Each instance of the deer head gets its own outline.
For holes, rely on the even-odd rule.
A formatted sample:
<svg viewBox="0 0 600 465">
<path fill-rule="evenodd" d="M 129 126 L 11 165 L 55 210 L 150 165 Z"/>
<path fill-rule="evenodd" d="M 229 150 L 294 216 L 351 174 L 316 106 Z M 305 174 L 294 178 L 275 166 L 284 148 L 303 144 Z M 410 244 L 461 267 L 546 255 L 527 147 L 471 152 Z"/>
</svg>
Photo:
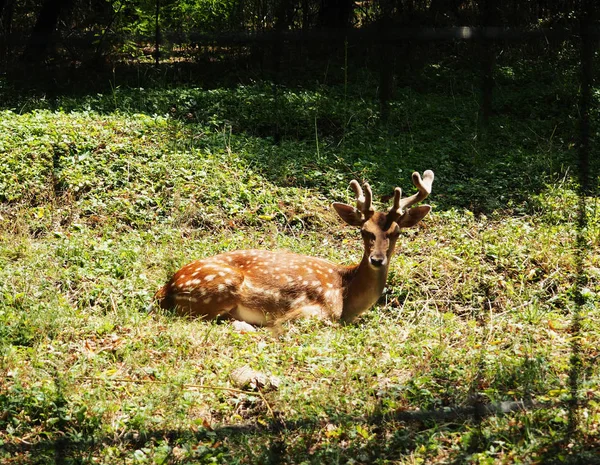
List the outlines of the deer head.
<svg viewBox="0 0 600 465">
<path fill-rule="evenodd" d="M 364 192 L 356 180 L 351 181 L 350 185 L 356 196 L 356 208 L 343 203 L 332 203 L 333 207 L 341 218 L 348 224 L 352 226 L 360 227 L 365 249 L 365 254 L 368 258 L 368 264 L 375 269 L 388 266 L 401 228 L 406 228 L 414 226 L 424 218 L 432 209 L 428 204 L 412 208 L 408 208 L 423 200 L 430 194 L 435 173 L 428 169 L 422 179 L 418 172 L 413 172 L 412 179 L 419 192 L 409 197 L 401 200 L 401 189 L 397 186 L 394 191 L 394 200 L 392 208 L 386 213 L 376 212 L 372 204 L 372 193 L 369 183 L 364 183 Z"/>
</svg>

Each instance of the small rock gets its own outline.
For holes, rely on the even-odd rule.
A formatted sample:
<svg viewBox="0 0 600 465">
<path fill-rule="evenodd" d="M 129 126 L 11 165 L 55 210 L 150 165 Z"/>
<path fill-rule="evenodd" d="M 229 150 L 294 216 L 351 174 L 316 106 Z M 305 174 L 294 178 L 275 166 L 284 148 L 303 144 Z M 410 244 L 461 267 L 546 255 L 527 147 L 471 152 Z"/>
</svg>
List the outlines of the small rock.
<svg viewBox="0 0 600 465">
<path fill-rule="evenodd" d="M 241 389 L 248 388 L 254 390 L 261 388 L 276 389 L 280 386 L 281 382 L 280 378 L 276 376 L 267 374 L 254 370 L 247 365 L 236 369 L 231 373 L 230 377 L 235 386 Z"/>
<path fill-rule="evenodd" d="M 256 328 L 248 323 L 241 321 L 236 320 L 232 322 L 232 326 L 234 330 L 242 334 L 252 332 L 256 332 Z"/>
</svg>

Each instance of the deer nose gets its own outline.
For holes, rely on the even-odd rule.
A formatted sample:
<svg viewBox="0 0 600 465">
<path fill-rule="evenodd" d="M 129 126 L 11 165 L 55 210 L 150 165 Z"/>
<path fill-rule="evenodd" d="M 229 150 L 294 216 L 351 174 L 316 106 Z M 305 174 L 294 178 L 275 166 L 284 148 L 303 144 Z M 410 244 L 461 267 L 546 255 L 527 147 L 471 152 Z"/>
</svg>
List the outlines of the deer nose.
<svg viewBox="0 0 600 465">
<path fill-rule="evenodd" d="M 385 256 L 381 257 L 377 256 L 370 256 L 369 259 L 370 263 L 373 267 L 378 268 L 386 264 L 386 258 Z"/>
</svg>

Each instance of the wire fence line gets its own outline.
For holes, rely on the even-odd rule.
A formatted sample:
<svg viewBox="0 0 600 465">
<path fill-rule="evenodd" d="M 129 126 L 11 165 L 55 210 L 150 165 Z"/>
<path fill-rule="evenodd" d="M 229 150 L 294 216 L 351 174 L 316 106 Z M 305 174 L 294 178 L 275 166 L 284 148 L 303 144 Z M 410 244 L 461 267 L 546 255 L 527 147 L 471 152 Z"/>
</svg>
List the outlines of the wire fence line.
<svg viewBox="0 0 600 465">
<path fill-rule="evenodd" d="M 154 33 L 145 35 L 125 34 L 105 30 L 98 32 L 58 31 L 53 35 L 54 67 L 84 65 L 94 67 L 104 60 L 135 66 L 154 64 L 157 68 L 164 64 L 174 68 L 185 63 L 193 63 L 216 54 L 226 54 L 233 60 L 246 58 L 260 64 L 260 68 L 271 73 L 270 77 L 277 79 L 282 70 L 299 62 L 322 58 L 327 53 L 338 58 L 349 49 L 367 50 L 364 54 L 379 73 L 379 93 L 382 117 L 385 121 L 389 113 L 388 105 L 393 96 L 393 85 L 396 65 L 393 56 L 397 51 L 392 47 L 414 44 L 443 43 L 476 43 L 480 48 L 471 51 L 475 62 L 479 62 L 481 75 L 479 80 L 481 121 L 484 126 L 492 113 L 495 61 L 493 55 L 496 44 L 516 44 L 520 43 L 541 44 L 552 42 L 569 41 L 577 46 L 584 39 L 596 42 L 600 36 L 600 24 L 582 20 L 579 26 L 527 28 L 520 27 L 472 26 L 434 28 L 375 24 L 361 28 L 293 30 L 269 30 L 260 32 L 244 31 L 207 32 L 199 30 L 177 31 L 161 30 L 157 21 Z M 32 37 L 14 33 L 0 35 L 0 67 L 9 75 L 12 69 L 24 64 L 22 54 L 25 47 L 36 40 Z M 360 52 L 349 59 L 351 67 Z M 220 59 L 213 59 L 214 65 Z"/>
<path fill-rule="evenodd" d="M 260 32 L 245 31 L 207 32 L 199 30 L 175 31 L 156 29 L 155 33 L 146 35 L 120 33 L 109 31 L 91 32 L 67 31 L 57 32 L 51 37 L 56 56 L 84 61 L 89 53 L 111 59 L 120 56 L 119 48 L 135 44 L 154 58 L 157 65 L 175 54 L 174 50 L 185 50 L 190 58 L 201 54 L 206 47 L 218 47 L 227 48 L 259 46 L 272 48 L 288 45 L 338 47 L 341 42 L 352 45 L 369 46 L 385 44 L 400 45 L 409 42 L 447 42 L 460 41 L 516 43 L 523 42 L 566 41 L 579 40 L 584 35 L 596 40 L 600 35 L 600 26 L 592 24 L 583 27 L 523 28 L 484 26 L 477 27 L 469 26 L 437 28 L 427 27 L 392 26 L 340 29 L 286 30 L 272 30 Z M 41 40 L 15 32 L 0 34 L 0 64 L 8 68 L 18 62 L 26 44 L 41 44 Z"/>
<path fill-rule="evenodd" d="M 568 39 L 585 33 L 593 37 L 600 37 L 600 26 L 590 25 L 585 29 L 570 27 L 536 28 L 537 29 L 488 26 L 463 26 L 439 28 L 429 27 L 389 27 L 385 29 L 373 27 L 358 29 L 318 29 L 306 31 L 298 30 L 279 31 L 275 30 L 259 32 L 246 31 L 230 32 L 208 32 L 199 30 L 179 31 L 162 30 L 159 34 L 162 43 L 216 45 L 230 45 L 272 42 L 282 40 L 292 42 L 323 42 L 329 40 L 357 40 L 370 42 L 418 40 L 416 41 L 479 40 L 483 39 L 517 41 L 537 40 L 541 38 L 549 38 Z M 67 33 L 56 34 L 54 38 L 57 43 L 95 44 L 102 36 L 118 43 L 130 41 L 142 43 L 155 43 L 156 35 L 127 34 L 114 32 L 81 32 L 71 31 Z M 28 42 L 37 40 L 17 33 L 6 34 L 3 38 L 13 45 L 23 45 Z"/>
</svg>

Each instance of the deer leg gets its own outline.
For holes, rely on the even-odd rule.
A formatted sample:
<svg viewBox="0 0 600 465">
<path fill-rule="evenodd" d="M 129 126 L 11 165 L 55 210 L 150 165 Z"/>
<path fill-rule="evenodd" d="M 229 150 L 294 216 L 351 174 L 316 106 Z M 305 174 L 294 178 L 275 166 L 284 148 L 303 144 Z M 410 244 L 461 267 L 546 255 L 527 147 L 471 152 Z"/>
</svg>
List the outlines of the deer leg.
<svg viewBox="0 0 600 465">
<path fill-rule="evenodd" d="M 329 321 L 330 318 L 321 305 L 311 304 L 313 305 L 305 305 L 297 308 L 287 313 L 280 317 L 275 320 L 274 325 L 280 325 L 285 322 L 294 320 L 300 318 L 316 318 L 322 321 Z"/>
</svg>

